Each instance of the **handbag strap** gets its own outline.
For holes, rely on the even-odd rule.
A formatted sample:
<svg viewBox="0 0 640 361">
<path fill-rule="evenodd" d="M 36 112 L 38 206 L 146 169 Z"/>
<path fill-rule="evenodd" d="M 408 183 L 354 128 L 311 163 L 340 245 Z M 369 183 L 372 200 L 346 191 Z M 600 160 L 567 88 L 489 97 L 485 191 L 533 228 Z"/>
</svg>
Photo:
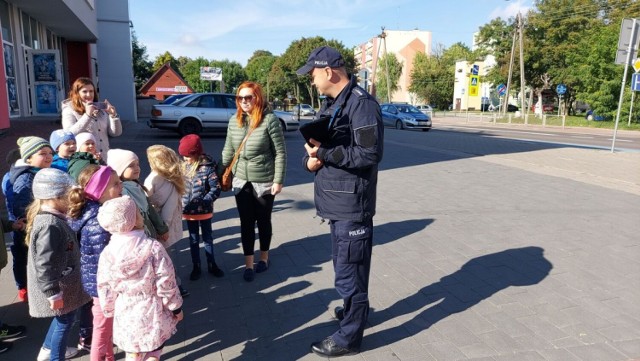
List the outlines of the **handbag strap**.
<svg viewBox="0 0 640 361">
<path fill-rule="evenodd" d="M 237 160 L 241 151 L 245 144 L 248 138 L 253 131 L 255 129 L 250 129 L 244 138 L 240 145 L 236 151 L 236 152 L 232 161 L 229 165 L 229 169 L 233 169 L 232 168 Z M 248 123 L 247 126 L 249 126 Z"/>
</svg>

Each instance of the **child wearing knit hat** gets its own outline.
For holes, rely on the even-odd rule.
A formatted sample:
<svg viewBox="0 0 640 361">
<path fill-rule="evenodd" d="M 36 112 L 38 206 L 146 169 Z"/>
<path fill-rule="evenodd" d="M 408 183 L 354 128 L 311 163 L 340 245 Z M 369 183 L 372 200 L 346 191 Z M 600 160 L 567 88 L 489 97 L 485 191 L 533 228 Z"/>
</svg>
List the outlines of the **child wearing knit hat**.
<svg viewBox="0 0 640 361">
<path fill-rule="evenodd" d="M 163 346 L 176 331 L 176 324 L 183 319 L 182 301 L 176 282 L 174 266 L 164 248 L 159 242 L 147 236 L 144 231 L 144 221 L 135 202 L 126 195 L 105 202 L 99 210 L 97 218 L 100 225 L 112 234 L 110 242 L 104 249 L 99 259 L 97 282 L 97 289 L 102 310 L 107 317 L 113 317 L 113 341 L 118 347 L 126 352 L 126 360 L 159 360 Z"/>
<path fill-rule="evenodd" d="M 69 160 L 76 151 L 76 140 L 74 134 L 68 131 L 61 129 L 53 131 L 50 136 L 50 143 L 52 148 L 56 153 L 53 158 L 53 161 L 51 167 L 67 172 Z"/>
<path fill-rule="evenodd" d="M 49 168 L 40 171 L 35 175 L 32 186 L 34 201 L 29 207 L 27 219 L 27 238 L 29 246 L 28 253 L 29 260 L 27 269 L 29 302 L 29 313 L 32 317 L 41 318 L 53 317 L 48 331 L 36 360 L 62 360 L 73 357 L 78 352 L 76 348 L 66 348 L 67 341 L 78 308 L 90 300 L 89 296 L 82 290 L 80 276 L 80 254 L 75 232 L 67 225 L 66 215 L 68 208 L 68 192 L 76 184 L 68 174 L 57 169 Z"/>
<path fill-rule="evenodd" d="M 141 171 L 138 156 L 131 151 L 122 149 L 110 149 L 107 153 L 107 163 L 118 175 L 123 183 L 123 189 L 122 194 L 131 197 L 138 206 L 144 218 L 145 232 L 152 238 L 162 241 L 167 241 L 169 228 L 151 204 L 147 196 L 147 191 L 139 180 Z"/>
<path fill-rule="evenodd" d="M 187 222 L 193 267 L 189 280 L 198 280 L 201 276 L 200 239 L 203 240 L 208 271 L 216 277 L 224 277 L 224 271 L 219 268 L 215 260 L 213 246 L 213 236 L 212 223 L 214 202 L 219 196 L 221 191 L 217 174 L 217 164 L 210 155 L 204 154 L 202 145 L 199 136 L 192 134 L 183 137 L 180 141 L 178 151 L 183 158 L 182 167 L 185 178 L 185 190 L 182 200 L 182 216 Z"/>
<path fill-rule="evenodd" d="M 33 136 L 19 138 L 17 141 L 20 151 L 20 159 L 11 166 L 10 173 L 10 182 L 12 187 L 13 197 L 11 212 L 16 219 L 25 218 L 27 209 L 33 198 L 32 190 L 34 177 L 38 171 L 50 167 L 53 159 L 53 151 L 49 142 L 42 138 Z M 25 243 L 25 233 L 21 231 L 14 231 L 14 240 L 11 250 L 13 258 L 13 271 L 16 284 L 18 288 L 18 297 L 22 302 L 27 302 L 27 247 Z"/>
<path fill-rule="evenodd" d="M 96 145 L 96 140 L 93 134 L 88 132 L 84 132 L 76 135 L 77 151 L 80 152 L 84 152 L 91 153 L 99 162 L 102 158 L 101 153 L 97 150 Z"/>
</svg>

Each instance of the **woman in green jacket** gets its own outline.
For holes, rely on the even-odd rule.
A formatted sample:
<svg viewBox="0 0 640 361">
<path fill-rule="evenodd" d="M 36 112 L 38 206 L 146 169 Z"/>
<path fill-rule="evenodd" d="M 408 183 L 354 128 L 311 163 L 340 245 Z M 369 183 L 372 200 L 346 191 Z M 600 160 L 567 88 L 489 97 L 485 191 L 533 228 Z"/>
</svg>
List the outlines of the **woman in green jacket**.
<svg viewBox="0 0 640 361">
<path fill-rule="evenodd" d="M 271 215 L 275 196 L 281 192 L 285 176 L 286 162 L 286 151 L 283 133 L 278 118 L 267 109 L 262 89 L 259 84 L 252 82 L 244 82 L 239 86 L 236 98 L 237 114 L 230 119 L 225 143 L 222 153 L 222 164 L 224 169 L 230 165 L 238 149 L 241 148 L 237 160 L 232 166 L 234 176 L 232 185 L 241 222 L 241 237 L 246 268 L 243 277 L 248 283 L 254 279 L 254 262 L 255 226 L 257 222 L 260 245 L 260 259 L 255 268 L 255 273 L 265 272 L 270 266 L 269 251 L 272 234 Z M 241 146 L 246 136 L 245 145 Z"/>
</svg>

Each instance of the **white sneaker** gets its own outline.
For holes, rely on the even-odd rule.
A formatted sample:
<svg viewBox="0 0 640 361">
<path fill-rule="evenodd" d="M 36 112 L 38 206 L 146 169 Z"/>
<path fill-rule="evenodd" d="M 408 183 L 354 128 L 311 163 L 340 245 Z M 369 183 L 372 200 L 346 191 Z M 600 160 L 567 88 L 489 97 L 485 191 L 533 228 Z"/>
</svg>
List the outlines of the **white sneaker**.
<svg viewBox="0 0 640 361">
<path fill-rule="evenodd" d="M 42 347 L 37 357 L 37 361 L 46 361 L 50 360 L 50 356 L 51 350 L 46 348 Z M 72 358 L 78 354 L 78 350 L 75 348 L 71 347 L 67 347 L 65 354 L 65 359 L 69 359 Z"/>
</svg>

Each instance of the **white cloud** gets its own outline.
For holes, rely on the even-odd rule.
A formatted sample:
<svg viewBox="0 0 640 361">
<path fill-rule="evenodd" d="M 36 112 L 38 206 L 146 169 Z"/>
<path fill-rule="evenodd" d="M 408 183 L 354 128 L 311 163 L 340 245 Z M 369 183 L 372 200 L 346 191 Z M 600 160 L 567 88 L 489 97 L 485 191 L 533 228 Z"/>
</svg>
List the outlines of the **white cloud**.
<svg viewBox="0 0 640 361">
<path fill-rule="evenodd" d="M 493 10 L 489 15 L 489 19 L 493 19 L 499 17 L 505 20 L 516 16 L 520 11 L 523 15 L 527 13 L 530 7 L 525 0 L 518 0 L 513 2 L 509 1 L 505 6 L 498 7 Z"/>
</svg>

